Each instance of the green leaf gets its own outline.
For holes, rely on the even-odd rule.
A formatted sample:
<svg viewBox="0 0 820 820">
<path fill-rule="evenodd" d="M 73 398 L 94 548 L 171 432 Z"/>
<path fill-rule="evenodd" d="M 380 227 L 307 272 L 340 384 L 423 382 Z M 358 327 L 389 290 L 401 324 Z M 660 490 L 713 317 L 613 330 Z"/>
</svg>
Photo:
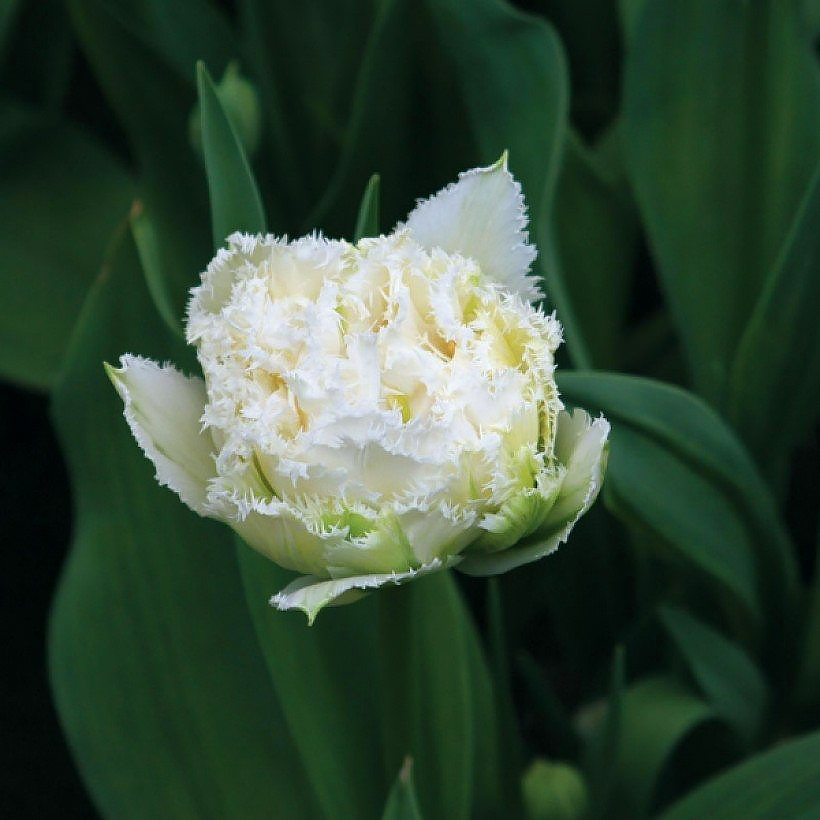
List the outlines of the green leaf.
<svg viewBox="0 0 820 820">
<path fill-rule="evenodd" d="M 382 8 L 391 5 L 360 0 L 322 0 L 306 4 L 270 3 L 268 0 L 239 0 L 240 17 L 264 101 L 272 150 L 271 160 L 277 189 L 282 191 L 282 201 L 288 204 L 289 219 L 299 223 L 326 188 L 345 148 L 345 135 L 355 102 L 357 83 L 361 83 L 366 65 L 373 56 L 389 64 L 397 47 L 399 56 L 404 56 L 404 43 L 390 41 L 368 57 L 368 41 L 375 33 L 382 19 Z M 392 72 L 381 75 L 384 82 L 366 103 L 376 122 L 380 115 L 387 115 L 381 123 L 386 132 L 392 134 L 392 119 L 387 103 L 401 103 Z M 376 143 L 357 146 L 366 158 L 367 149 L 379 147 Z M 390 8 L 384 8 L 384 15 L 393 14 Z M 349 183 L 355 191 L 358 179 Z M 344 229 L 349 230 L 350 211 Z M 407 26 L 400 33 L 407 35 Z"/>
<path fill-rule="evenodd" d="M 621 742 L 625 680 L 625 654 L 622 646 L 617 646 L 614 652 L 610 676 L 610 683 L 606 709 L 601 726 L 589 742 L 587 750 L 587 768 L 589 772 L 592 796 L 591 817 L 605 816 L 614 786 L 615 771 L 612 764 Z"/>
<path fill-rule="evenodd" d="M 205 65 L 201 61 L 197 66 L 197 80 L 202 122 L 202 141 L 210 196 L 212 220 L 212 232 L 215 249 L 221 247 L 226 237 L 236 231 L 251 233 L 265 233 L 265 219 L 260 195 L 241 142 L 224 109 Z"/>
<path fill-rule="evenodd" d="M 165 359 L 178 347 L 156 316 L 139 273 L 135 250 L 126 232 L 88 299 L 67 356 L 66 369 L 55 391 L 54 416 L 72 476 L 77 507 L 73 545 L 59 585 L 50 626 L 49 655 L 52 686 L 59 716 L 80 770 L 102 815 L 109 817 L 247 818 L 316 816 L 316 808 L 256 645 L 228 530 L 191 514 L 174 494 L 156 484 L 149 464 L 128 432 L 119 399 L 103 373 L 102 362 L 128 349 Z"/>
<path fill-rule="evenodd" d="M 360 205 L 353 237 L 353 241 L 357 242 L 364 237 L 374 237 L 379 235 L 379 192 L 380 178 L 378 174 L 373 174 L 367 184 Z"/>
<path fill-rule="evenodd" d="M 0 7 L 0 61 L 5 54 L 10 34 L 14 27 L 21 3 L 20 0 L 7 0 Z"/>
<path fill-rule="evenodd" d="M 471 817 L 475 814 L 491 815 L 498 807 L 494 783 L 501 761 L 491 757 L 495 744 L 506 736 L 497 734 L 489 673 L 482 657 L 474 627 L 450 573 L 442 572 L 400 587 L 380 591 L 378 597 L 385 698 L 381 711 L 388 728 L 385 744 L 388 762 L 408 752 L 414 757 L 419 796 L 425 816 L 446 818 Z"/>
<path fill-rule="evenodd" d="M 639 20 L 627 58 L 624 91 L 625 144 L 632 178 L 663 285 L 680 331 L 698 390 L 717 405 L 725 405 L 727 383 L 738 342 L 791 225 L 820 154 L 820 85 L 817 62 L 809 38 L 801 25 L 798 3 L 779 0 L 649 0 Z"/>
<path fill-rule="evenodd" d="M 619 364 L 619 344 L 626 315 L 630 281 L 637 251 L 638 227 L 636 211 L 621 179 L 612 173 L 590 149 L 583 145 L 579 137 L 569 132 L 558 184 L 555 209 L 556 241 L 568 294 L 591 361 L 598 367 L 609 367 Z"/>
<path fill-rule="evenodd" d="M 619 40 L 620 36 L 617 3 L 612 0 L 587 0 L 581 13 L 575 0 L 542 0 L 538 4 L 529 5 L 548 18 L 556 29 L 566 52 L 572 86 L 571 97 L 571 121 L 585 134 L 597 133 L 617 115 L 621 76 Z"/>
<path fill-rule="evenodd" d="M 686 391 L 651 380 L 615 374 L 597 373 L 561 373 L 557 382 L 568 400 L 581 406 L 602 410 L 614 424 L 613 443 L 621 429 L 631 428 L 633 440 L 638 435 L 646 439 L 642 451 L 659 452 L 665 463 L 677 458 L 677 473 L 690 475 L 695 483 L 686 482 L 692 488 L 699 486 L 706 495 L 706 505 L 720 515 L 725 527 L 736 528 L 725 519 L 732 513 L 721 498 L 728 499 L 736 509 L 734 513 L 751 536 L 759 564 L 759 576 L 771 627 L 773 648 L 784 659 L 783 672 L 791 664 L 789 642 L 783 640 L 783 623 L 794 624 L 798 587 L 793 545 L 770 493 L 750 458 L 724 421 L 704 402 Z M 630 507 L 639 510 L 646 501 L 642 492 L 644 485 L 635 485 L 636 477 L 626 476 L 618 491 L 620 497 L 630 501 Z M 700 516 L 690 515 L 691 510 L 680 509 L 686 528 L 699 527 Z M 609 480 L 617 484 L 620 471 L 614 451 L 610 459 Z M 653 489 L 653 497 L 662 496 L 661 487 Z M 664 503 L 678 505 L 672 496 Z M 699 510 L 701 500 L 698 496 L 695 507 Z M 668 483 L 666 476 L 661 476 L 662 484 Z M 707 542 L 715 537 L 706 533 Z"/>
<path fill-rule="evenodd" d="M 779 258 L 771 270 L 740 341 L 732 373 L 730 414 L 734 424 L 762 465 L 776 463 L 779 458 L 787 457 L 792 446 L 798 443 L 818 416 L 820 401 L 820 335 L 817 331 L 817 309 L 820 304 L 820 170 L 819 166 L 807 191 Z"/>
<path fill-rule="evenodd" d="M 626 46 L 631 47 L 640 16 L 648 4 L 649 0 L 618 0 L 618 11 L 619 13 L 622 37 Z"/>
<path fill-rule="evenodd" d="M 270 596 L 285 586 L 292 576 L 240 542 L 238 553 L 248 604 L 275 691 L 316 798 L 326 817 L 378 817 L 386 787 L 402 760 L 394 761 L 389 773 L 382 764 L 378 712 L 372 692 L 378 684 L 375 598 L 338 609 L 308 626 L 302 613 L 275 611 L 269 604 Z"/>
<path fill-rule="evenodd" d="M 148 289 L 155 307 L 169 330 L 181 339 L 185 337 L 180 322 L 175 314 L 167 284 L 162 275 L 159 246 L 156 229 L 142 202 L 137 201 L 131 206 L 130 223 L 132 234 Z"/>
<path fill-rule="evenodd" d="M 760 671 L 744 650 L 712 628 L 680 609 L 664 606 L 660 613 L 661 621 L 676 644 L 700 688 L 718 714 L 722 715 L 746 742 L 751 742 L 761 729 L 768 700 L 767 684 Z"/>
<path fill-rule="evenodd" d="M 413 146 L 413 127 L 416 122 L 412 112 L 411 56 L 409 32 L 415 21 L 413 17 L 414 5 L 407 0 L 386 0 L 377 5 L 357 69 L 349 115 L 339 136 L 341 148 L 330 179 L 304 225 L 308 231 L 322 225 L 330 234 L 345 235 L 349 230 L 350 215 L 359 205 L 358 194 L 376 166 L 380 172 L 380 208 L 382 219 L 389 222 L 405 216 L 408 196 L 418 195 L 418 191 L 402 194 L 406 179 L 418 182 L 430 173 L 419 174 L 419 161 Z"/>
<path fill-rule="evenodd" d="M 0 254 L 0 286 L 3 296 L 0 308 L 0 376 L 37 389 L 49 389 L 59 370 L 68 340 L 86 294 L 103 259 L 107 239 L 116 225 L 126 218 L 134 188 L 126 172 L 101 146 L 74 126 L 59 123 L 8 103 L 0 106 Z"/>
<path fill-rule="evenodd" d="M 487 583 L 487 596 L 489 665 L 494 686 L 497 713 L 499 717 L 499 741 L 504 754 L 500 758 L 500 777 L 504 784 L 507 810 L 514 814 L 519 814 L 521 809 L 518 782 L 523 762 L 523 745 L 514 703 L 506 631 L 500 585 L 497 577 L 490 577 Z"/>
<path fill-rule="evenodd" d="M 645 524 L 683 557 L 733 593 L 758 626 L 762 616 L 757 586 L 758 582 L 752 536 L 743 519 L 724 494 L 717 492 L 712 484 L 673 452 L 627 425 L 613 423 L 610 441 L 610 456 L 607 474 L 608 489 L 615 503 L 616 510 Z"/>
<path fill-rule="evenodd" d="M 329 816 L 374 817 L 383 794 L 375 772 L 381 772 L 385 786 L 408 753 L 417 761 L 418 792 L 427 817 L 468 818 L 473 805 L 492 806 L 498 802 L 495 780 L 496 731 L 490 681 L 470 619 L 449 574 L 440 572 L 402 587 L 386 589 L 356 604 L 331 613 L 310 627 L 298 616 L 274 611 L 269 605 L 270 596 L 287 585 L 288 574 L 258 554 L 240 545 L 239 556 L 249 605 L 272 679 L 318 802 Z M 224 220 L 236 223 L 244 205 L 234 196 L 223 201 Z M 352 702 L 348 692 L 368 693 L 378 684 L 381 698 L 356 697 Z M 307 681 L 311 697 L 304 697 Z"/>
<path fill-rule="evenodd" d="M 820 779 L 817 775 L 817 762 L 820 757 L 820 731 L 782 744 L 741 764 L 714 778 L 675 804 L 662 815 L 662 820 L 689 820 L 693 818 L 708 818 L 712 820 L 790 820 L 800 818 L 815 818 L 820 816 Z"/>
<path fill-rule="evenodd" d="M 412 773 L 413 760 L 408 756 L 404 762 L 388 797 L 381 820 L 423 820 L 416 796 Z"/>
<path fill-rule="evenodd" d="M 578 752 L 579 738 L 562 703 L 558 698 L 544 673 L 534 659 L 528 654 L 522 652 L 516 659 L 520 673 L 538 720 L 543 727 L 542 735 L 550 742 L 549 752 L 552 756 L 569 759 L 574 758 Z"/>
<path fill-rule="evenodd" d="M 143 0 L 146 15 L 157 42 L 170 62 L 176 66 L 180 75 L 186 79 L 192 77 L 198 60 L 202 60 L 215 73 L 221 74 L 228 62 L 236 56 L 239 50 L 235 35 L 228 21 L 217 5 L 207 0 L 176 0 L 170 3 L 165 0 Z"/>
<path fill-rule="evenodd" d="M 268 604 L 269 597 L 287 583 L 288 573 L 242 545 L 239 551 L 248 600 L 273 682 L 318 801 L 329 816 L 362 817 L 377 816 L 382 798 L 399 765 L 408 754 L 414 758 L 417 793 L 426 818 L 466 818 L 474 808 L 490 814 L 498 805 L 495 725 L 489 676 L 464 606 L 448 573 L 437 573 L 404 586 L 382 589 L 361 601 L 323 614 L 311 627 L 301 614 L 275 612 Z"/>
<path fill-rule="evenodd" d="M 607 806 L 607 817 L 643 817 L 650 809 L 663 768 L 679 744 L 696 729 L 714 718 L 714 713 L 703 701 L 695 697 L 674 681 L 659 676 L 645 679 L 631 686 L 624 692 L 621 704 L 621 729 L 614 757 L 613 790 Z"/>
<path fill-rule="evenodd" d="M 194 285 L 212 253 L 207 228 L 206 189 L 201 168 L 188 141 L 188 115 L 196 99 L 192 80 L 183 80 L 158 47 L 122 16 L 122 10 L 101 0 L 69 0 L 68 6 L 78 39 L 110 104 L 125 129 L 140 170 L 141 196 L 155 226 L 160 267 L 176 316 L 183 315 L 189 288 Z"/>
<path fill-rule="evenodd" d="M 65 106 L 74 72 L 75 45 L 68 22 L 66 10 L 63 3 L 36 3 L 5 0 L 0 4 L 0 82 L 6 95 L 59 118 Z"/>
<path fill-rule="evenodd" d="M 523 13 L 504 2 L 484 0 L 468 4 L 455 0 L 427 0 L 446 50 L 451 56 L 460 81 L 482 160 L 488 164 L 509 148 L 510 169 L 521 182 L 532 219 L 534 233 L 540 252 L 540 265 L 546 281 L 548 299 L 554 304 L 563 323 L 569 351 L 578 365 L 585 366 L 590 358 L 573 302 L 558 260 L 553 237 L 552 206 L 566 131 L 568 89 L 566 68 L 560 44 L 553 30 L 544 20 Z"/>
</svg>

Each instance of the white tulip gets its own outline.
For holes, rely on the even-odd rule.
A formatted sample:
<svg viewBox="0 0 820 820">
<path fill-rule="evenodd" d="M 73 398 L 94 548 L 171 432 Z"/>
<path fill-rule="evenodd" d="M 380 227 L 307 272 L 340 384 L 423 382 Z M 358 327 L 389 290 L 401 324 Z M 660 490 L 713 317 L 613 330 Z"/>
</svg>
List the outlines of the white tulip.
<svg viewBox="0 0 820 820">
<path fill-rule="evenodd" d="M 270 236 L 231 235 L 191 292 L 186 339 L 197 347 L 204 378 L 187 378 L 171 367 L 126 354 L 110 375 L 125 404 L 125 416 L 138 443 L 156 467 L 157 477 L 197 513 L 226 522 L 250 545 L 284 567 L 305 574 L 271 599 L 280 609 L 301 608 L 311 621 L 323 606 L 357 598 L 361 591 L 453 566 L 474 574 L 493 574 L 542 557 L 557 547 L 597 496 L 604 472 L 609 424 L 578 409 L 571 415 L 563 409 L 553 378 L 554 354 L 562 336 L 558 321 L 530 302 L 539 294 L 529 271 L 536 251 L 528 244 L 522 190 L 502 161 L 461 174 L 459 181 L 418 206 L 392 234 L 351 244 L 314 235 L 291 241 Z"/>
</svg>

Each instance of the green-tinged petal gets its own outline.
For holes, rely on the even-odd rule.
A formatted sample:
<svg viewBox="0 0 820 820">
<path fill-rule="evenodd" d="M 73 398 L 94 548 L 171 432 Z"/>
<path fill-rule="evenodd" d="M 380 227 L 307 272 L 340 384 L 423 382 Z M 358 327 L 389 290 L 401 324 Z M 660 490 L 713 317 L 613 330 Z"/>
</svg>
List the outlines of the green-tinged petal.
<svg viewBox="0 0 820 820">
<path fill-rule="evenodd" d="M 326 535 L 310 531 L 300 510 L 285 503 L 274 502 L 269 504 L 255 504 L 257 508 L 238 518 L 224 514 L 224 519 L 247 544 L 282 567 L 302 573 L 326 573 L 326 554 L 337 544 L 343 542 L 343 536 L 331 533 Z"/>
<path fill-rule="evenodd" d="M 446 187 L 428 199 L 420 202 L 408 217 L 406 225 L 417 242 L 427 249 L 438 247 L 450 253 L 456 253 L 475 259 L 488 278 L 519 294 L 527 301 L 540 298 L 535 279 L 528 275 L 536 254 L 535 248 L 528 243 L 527 218 L 521 187 L 507 168 L 507 152 L 494 165 L 463 172 L 457 182 Z"/>
<path fill-rule="evenodd" d="M 608 451 L 607 444 L 610 426 L 603 416 L 591 421 L 590 416 L 582 409 L 576 409 L 571 414 L 563 410 L 558 417 L 555 447 L 555 455 L 559 463 L 566 467 L 566 474 L 558 497 L 543 525 L 543 530 L 551 530 L 567 525 L 566 535 L 578 519 L 586 512 L 597 497 L 601 487 L 605 471 Z"/>
<path fill-rule="evenodd" d="M 481 523 L 484 533 L 471 545 L 471 549 L 492 552 L 508 549 L 540 528 L 556 501 L 562 486 L 563 475 L 561 471 L 551 471 L 539 476 L 537 486 L 528 488 L 516 494 L 503 504 L 497 513 L 492 513 L 485 516 Z"/>
<path fill-rule="evenodd" d="M 444 561 L 436 559 L 415 569 L 399 572 L 355 576 L 339 579 L 325 580 L 310 576 L 298 578 L 270 599 L 270 604 L 280 610 L 301 609 L 307 616 L 308 622 L 312 624 L 321 609 L 329 605 L 339 605 L 355 601 L 368 591 L 390 583 L 399 585 L 418 577 L 446 569 L 458 563 L 458 557 L 452 557 Z"/>
<path fill-rule="evenodd" d="M 607 442 L 610 425 L 602 416 L 591 422 L 589 414 L 577 408 L 572 414 L 562 410 L 558 416 L 555 451 L 557 461 L 566 471 L 555 501 L 537 531 L 518 546 L 498 552 L 488 553 L 469 552 L 459 567 L 460 571 L 473 575 L 489 575 L 501 573 L 526 563 L 537 560 L 552 552 L 567 539 L 575 524 L 597 498 L 604 476 L 608 451 Z"/>
<path fill-rule="evenodd" d="M 134 436 L 145 454 L 155 465 L 157 482 L 175 491 L 186 504 L 201 515 L 206 514 L 206 489 L 209 479 L 214 476 L 213 445 L 209 433 L 202 430 L 201 419 L 206 399 L 204 380 L 196 377 L 187 377 L 170 365 L 162 365 L 137 356 L 123 355 L 118 369 L 105 364 L 107 373 L 124 403 L 124 414 Z"/>
</svg>

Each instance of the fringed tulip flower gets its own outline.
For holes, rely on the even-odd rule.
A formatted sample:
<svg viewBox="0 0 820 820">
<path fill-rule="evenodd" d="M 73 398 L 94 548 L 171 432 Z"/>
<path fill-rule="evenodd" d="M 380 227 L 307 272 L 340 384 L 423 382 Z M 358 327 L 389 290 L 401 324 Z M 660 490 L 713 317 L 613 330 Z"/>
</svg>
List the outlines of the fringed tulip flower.
<svg viewBox="0 0 820 820">
<path fill-rule="evenodd" d="M 324 605 L 352 600 L 368 589 L 456 566 L 470 574 L 495 574 L 545 556 L 562 543 L 599 492 L 605 465 L 609 426 L 603 418 L 592 421 L 583 410 L 564 411 L 554 380 L 554 355 L 562 337 L 558 320 L 533 304 L 540 294 L 530 269 L 536 253 L 528 241 L 522 193 L 503 160 L 462 174 L 457 182 L 422 203 L 391 234 L 352 243 L 312 235 L 291 241 L 273 236 L 231 235 L 190 294 L 186 339 L 196 347 L 204 378 L 185 376 L 172 367 L 127 354 L 109 374 L 125 404 L 125 416 L 138 443 L 156 467 L 157 477 L 197 513 L 226 522 L 253 548 L 301 576 L 271 599 L 278 608 L 301 608 L 311 621 Z"/>
</svg>

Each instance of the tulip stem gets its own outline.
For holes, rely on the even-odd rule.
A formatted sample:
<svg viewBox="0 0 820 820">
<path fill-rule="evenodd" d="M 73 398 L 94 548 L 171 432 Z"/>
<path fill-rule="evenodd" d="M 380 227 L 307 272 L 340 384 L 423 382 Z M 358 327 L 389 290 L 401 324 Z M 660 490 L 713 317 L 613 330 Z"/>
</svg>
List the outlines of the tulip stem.
<svg viewBox="0 0 820 820">
<path fill-rule="evenodd" d="M 415 752 L 413 733 L 416 727 L 412 726 L 413 702 L 416 695 L 413 657 L 416 650 L 412 631 L 414 600 L 412 585 L 382 588 L 378 593 L 379 609 L 379 654 L 381 669 L 380 691 L 379 695 L 382 701 L 384 758 L 386 775 L 391 781 L 405 757 Z"/>
</svg>

